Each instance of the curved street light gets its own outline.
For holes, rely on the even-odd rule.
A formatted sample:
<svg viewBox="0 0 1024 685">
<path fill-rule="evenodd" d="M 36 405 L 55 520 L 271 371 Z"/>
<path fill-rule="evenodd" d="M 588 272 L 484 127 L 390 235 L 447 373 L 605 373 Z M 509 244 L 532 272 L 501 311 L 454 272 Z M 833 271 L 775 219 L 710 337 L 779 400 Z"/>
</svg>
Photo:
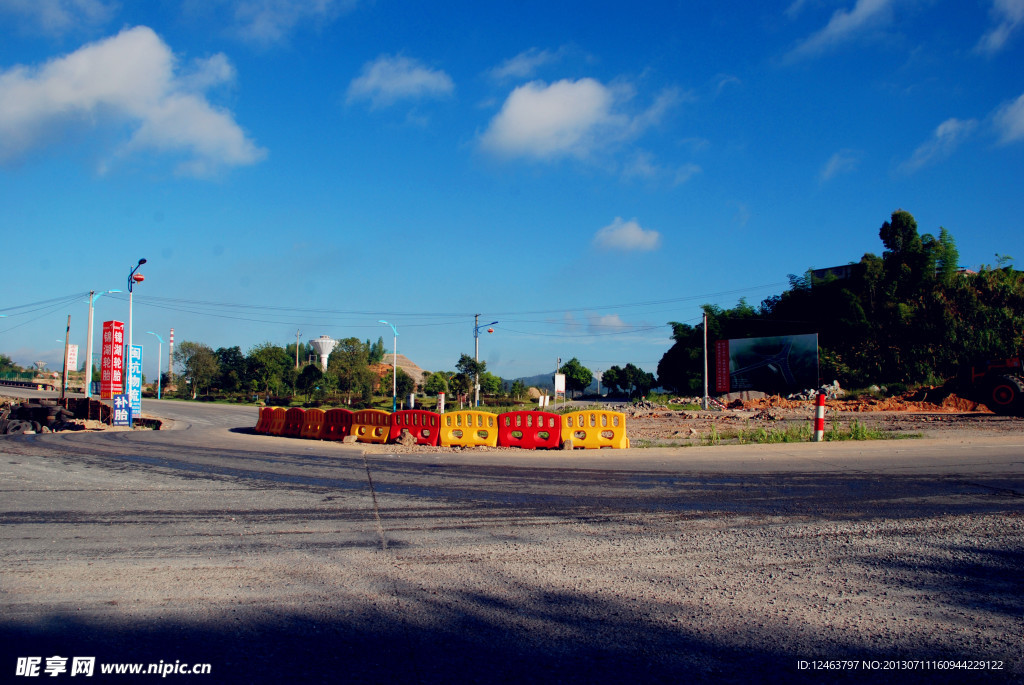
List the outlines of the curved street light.
<svg viewBox="0 0 1024 685">
<path fill-rule="evenodd" d="M 131 270 L 129 274 L 127 284 L 129 295 L 129 329 L 128 342 L 129 348 L 132 344 L 132 301 L 133 285 L 138 282 L 142 282 L 144 278 L 141 274 L 135 275 L 138 269 L 148 261 L 144 258 L 140 258 L 135 266 Z"/>
<path fill-rule="evenodd" d="M 384 320 L 378 320 L 378 323 L 384 324 L 390 326 L 393 331 L 394 335 L 393 371 L 392 373 L 393 379 L 393 412 L 397 411 L 397 338 L 398 336 L 396 326 Z"/>
<path fill-rule="evenodd" d="M 109 293 L 118 293 L 123 291 L 117 289 L 100 291 L 90 291 L 89 296 L 88 332 L 86 356 L 86 365 L 85 394 L 86 398 L 91 397 L 92 369 L 92 351 L 93 329 L 94 306 L 96 301 L 103 295 Z"/>
<path fill-rule="evenodd" d="M 494 332 L 489 327 L 498 324 L 498 321 L 494 321 L 487 324 L 479 324 L 479 314 L 475 314 L 474 332 L 475 346 L 475 362 L 479 365 L 479 328 L 488 327 L 488 333 Z M 474 406 L 479 408 L 479 393 L 480 389 L 479 378 L 479 373 L 477 373 L 475 379 L 475 399 Z"/>
<path fill-rule="evenodd" d="M 158 353 L 157 375 L 158 381 L 158 395 L 157 399 L 161 399 L 161 374 L 160 370 L 162 365 L 162 347 L 163 341 L 160 335 L 151 331 L 147 331 L 147 333 L 155 336 L 159 340 Z"/>
</svg>

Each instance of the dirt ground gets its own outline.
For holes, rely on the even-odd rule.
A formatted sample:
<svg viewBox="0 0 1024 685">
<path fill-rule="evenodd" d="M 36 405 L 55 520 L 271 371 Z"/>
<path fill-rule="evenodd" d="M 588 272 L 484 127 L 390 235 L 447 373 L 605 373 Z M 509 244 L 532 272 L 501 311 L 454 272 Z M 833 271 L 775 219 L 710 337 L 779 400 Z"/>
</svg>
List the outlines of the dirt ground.
<svg viewBox="0 0 1024 685">
<path fill-rule="evenodd" d="M 1024 418 L 995 415 L 983 405 L 950 394 L 937 404 L 919 399 L 908 399 L 912 396 L 878 399 L 833 399 L 826 402 L 825 429 L 848 430 L 855 422 L 866 429 L 881 431 L 889 437 L 951 437 L 967 430 L 975 435 L 1000 435 L 1024 431 Z M 646 407 L 627 409 L 627 430 L 632 446 L 705 445 L 713 431 L 724 440 L 740 432 L 748 435 L 760 429 L 782 431 L 789 427 L 812 426 L 815 413 L 815 402 L 810 400 L 789 400 L 776 396 L 732 402 L 724 410 L 670 411 Z"/>
</svg>

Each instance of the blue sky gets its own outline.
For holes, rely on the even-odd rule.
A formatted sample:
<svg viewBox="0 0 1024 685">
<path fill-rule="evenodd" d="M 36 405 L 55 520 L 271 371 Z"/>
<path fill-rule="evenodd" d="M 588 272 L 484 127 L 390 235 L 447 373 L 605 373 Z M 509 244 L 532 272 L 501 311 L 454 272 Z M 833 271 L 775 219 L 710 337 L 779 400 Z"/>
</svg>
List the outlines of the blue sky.
<svg viewBox="0 0 1024 685">
<path fill-rule="evenodd" d="M 897 207 L 911 211 L 923 232 L 951 231 L 965 267 L 993 264 L 998 254 L 1021 258 L 1024 150 L 1024 0 L 797 0 L 790 2 L 446 2 L 250 0 L 0 0 L 0 222 L 3 238 L 0 350 L 24 365 L 40 359 L 59 367 L 66 319 L 84 354 L 88 290 L 125 289 L 128 273 L 141 256 L 148 260 L 134 298 L 134 337 L 145 344 L 146 373 L 156 371 L 156 332 L 219 347 L 329 336 L 393 340 L 380 318 L 398 325 L 400 351 L 428 370 L 452 369 L 460 354 L 473 352 L 473 315 L 501 322 L 480 341 L 490 371 L 507 378 L 544 372 L 574 355 L 594 370 L 632 361 L 652 371 L 670 345 L 668 321 L 697 322 L 702 302 L 733 306 L 742 296 L 754 304 L 786 288 L 787 275 L 858 260 L 864 252 L 882 253 L 877 230 Z M 97 300 L 96 321 L 127 318 L 127 296 L 113 293 Z"/>
</svg>

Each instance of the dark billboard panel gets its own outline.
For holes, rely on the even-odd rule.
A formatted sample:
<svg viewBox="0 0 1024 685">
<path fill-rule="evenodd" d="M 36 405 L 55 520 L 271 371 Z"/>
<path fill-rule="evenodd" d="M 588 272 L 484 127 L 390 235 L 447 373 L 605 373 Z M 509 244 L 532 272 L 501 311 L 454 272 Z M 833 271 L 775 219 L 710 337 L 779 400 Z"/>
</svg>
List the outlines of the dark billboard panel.
<svg viewBox="0 0 1024 685">
<path fill-rule="evenodd" d="M 818 355 L 817 334 L 737 339 L 716 342 L 716 389 L 720 393 L 749 390 L 783 394 L 818 387 Z M 728 359 L 728 374 L 724 373 Z"/>
</svg>

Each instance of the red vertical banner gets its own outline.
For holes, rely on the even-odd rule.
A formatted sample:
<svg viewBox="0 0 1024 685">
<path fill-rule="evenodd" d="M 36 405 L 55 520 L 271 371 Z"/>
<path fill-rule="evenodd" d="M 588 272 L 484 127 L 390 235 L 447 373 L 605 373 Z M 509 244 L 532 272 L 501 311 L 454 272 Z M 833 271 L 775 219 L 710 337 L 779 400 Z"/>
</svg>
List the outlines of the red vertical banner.
<svg viewBox="0 0 1024 685">
<path fill-rule="evenodd" d="M 731 391 L 730 376 L 729 340 L 719 340 L 715 342 L 715 369 L 716 389 L 718 393 L 727 393 Z"/>
<path fill-rule="evenodd" d="M 103 325 L 103 331 L 101 361 L 101 399 L 111 399 L 117 394 L 121 394 L 123 389 L 123 361 L 124 323 L 116 321 L 105 321 Z"/>
</svg>

